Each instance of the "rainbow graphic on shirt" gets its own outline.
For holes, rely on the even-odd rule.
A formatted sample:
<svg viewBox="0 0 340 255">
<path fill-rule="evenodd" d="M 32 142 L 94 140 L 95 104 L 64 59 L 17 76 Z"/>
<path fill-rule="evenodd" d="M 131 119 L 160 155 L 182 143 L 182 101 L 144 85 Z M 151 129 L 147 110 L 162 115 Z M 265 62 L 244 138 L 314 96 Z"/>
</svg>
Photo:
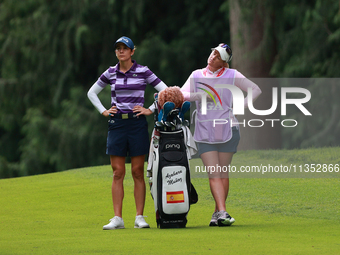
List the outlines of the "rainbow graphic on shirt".
<svg viewBox="0 0 340 255">
<path fill-rule="evenodd" d="M 219 101 L 221 104 L 222 106 L 222 102 L 220 97 L 215 89 L 211 86 L 207 84 L 201 82 L 197 82 L 200 84 L 205 86 L 211 90 L 217 97 L 219 100 Z M 208 90 L 200 87 L 197 88 L 200 89 L 204 91 L 211 97 L 215 104 L 215 105 L 217 104 L 213 94 Z"/>
</svg>

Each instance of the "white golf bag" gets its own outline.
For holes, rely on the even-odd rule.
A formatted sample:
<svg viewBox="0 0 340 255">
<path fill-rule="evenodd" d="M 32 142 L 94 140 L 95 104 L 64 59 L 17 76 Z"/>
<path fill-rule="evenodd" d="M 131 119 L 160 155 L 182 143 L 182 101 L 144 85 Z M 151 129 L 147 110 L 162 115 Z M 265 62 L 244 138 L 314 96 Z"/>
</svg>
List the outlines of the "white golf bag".
<svg viewBox="0 0 340 255">
<path fill-rule="evenodd" d="M 194 141 L 191 148 L 188 148 L 188 139 L 192 139 L 190 131 L 188 127 L 183 125 L 183 117 L 181 120 L 178 116 L 181 109 L 177 109 L 177 114 L 172 113 L 172 119 L 168 113 L 168 118 L 156 118 L 155 123 L 155 127 L 152 138 L 148 166 L 148 174 L 151 194 L 153 198 L 155 207 L 157 226 L 161 228 L 185 228 L 187 221 L 187 216 L 191 204 L 197 203 L 198 197 L 196 191 L 191 182 L 189 164 L 189 159 L 197 150 Z M 170 122 L 171 124 L 164 122 Z M 157 112 L 155 115 L 158 116 Z"/>
</svg>

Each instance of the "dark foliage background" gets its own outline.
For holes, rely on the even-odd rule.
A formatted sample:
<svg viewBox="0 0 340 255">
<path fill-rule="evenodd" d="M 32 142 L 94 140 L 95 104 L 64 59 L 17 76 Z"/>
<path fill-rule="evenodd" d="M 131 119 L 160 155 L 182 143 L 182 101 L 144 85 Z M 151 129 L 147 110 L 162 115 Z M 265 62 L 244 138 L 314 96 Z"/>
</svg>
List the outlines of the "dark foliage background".
<svg viewBox="0 0 340 255">
<path fill-rule="evenodd" d="M 132 0 L 128 1 L 102 0 L 93 1 L 85 0 L 62 0 L 58 1 L 44 0 L 0 0 L 0 177 L 4 178 L 60 171 L 72 168 L 104 164 L 108 164 L 109 160 L 105 152 L 107 120 L 97 112 L 87 98 L 86 93 L 102 72 L 117 62 L 112 44 L 122 35 L 130 36 L 138 47 L 134 58 L 141 64 L 146 65 L 167 84 L 181 86 L 194 69 L 204 67 L 211 48 L 221 42 L 230 42 L 230 1 L 240 2 L 244 22 L 251 22 L 252 11 L 259 6 L 264 6 L 263 15 L 273 15 L 277 18 L 274 24 L 266 24 L 265 28 L 271 27 L 271 33 L 262 40 L 273 41 L 277 50 L 270 74 L 271 77 L 338 77 L 340 68 L 340 22 L 339 1 L 324 0 L 302 1 L 272 1 L 266 0 L 256 1 L 236 0 L 196 1 L 190 0 L 176 1 Z M 286 148 L 294 148 L 304 146 L 319 146 L 338 145 L 340 123 L 336 113 L 339 106 L 334 97 L 339 91 L 335 84 L 331 90 L 320 90 L 320 86 L 313 86 L 315 91 L 322 94 L 322 102 L 335 102 L 322 110 L 316 105 L 311 106 L 317 111 L 328 111 L 332 117 L 332 136 L 324 140 L 320 130 L 324 127 L 322 118 L 312 130 L 302 125 L 297 136 L 283 131 L 282 136 L 293 137 L 282 145 Z M 109 108 L 110 96 L 108 88 L 100 94 L 101 101 Z M 154 91 L 148 87 L 146 106 L 151 104 Z M 301 142 L 314 135 L 318 135 L 318 141 Z"/>
</svg>

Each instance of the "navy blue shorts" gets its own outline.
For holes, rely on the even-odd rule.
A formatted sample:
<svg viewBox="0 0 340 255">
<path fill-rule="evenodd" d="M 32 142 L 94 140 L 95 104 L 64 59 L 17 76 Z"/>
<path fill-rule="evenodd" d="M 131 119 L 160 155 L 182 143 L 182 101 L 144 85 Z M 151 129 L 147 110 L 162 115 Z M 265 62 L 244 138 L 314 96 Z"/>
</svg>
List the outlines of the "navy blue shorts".
<svg viewBox="0 0 340 255">
<path fill-rule="evenodd" d="M 150 145 L 148 130 L 148 126 L 145 115 L 140 116 L 135 118 L 124 119 L 120 119 L 113 117 L 110 118 L 108 128 L 108 132 L 106 154 L 110 155 L 121 156 L 125 157 L 129 155 L 131 157 L 145 155 L 149 152 L 149 143 Z"/>
<path fill-rule="evenodd" d="M 212 151 L 225 152 L 236 153 L 237 151 L 237 147 L 239 143 L 240 139 L 240 134 L 239 129 L 235 128 L 237 127 L 232 127 L 232 139 L 225 143 L 210 144 L 197 142 L 197 144 L 199 156 L 204 153 L 207 152 Z"/>
</svg>

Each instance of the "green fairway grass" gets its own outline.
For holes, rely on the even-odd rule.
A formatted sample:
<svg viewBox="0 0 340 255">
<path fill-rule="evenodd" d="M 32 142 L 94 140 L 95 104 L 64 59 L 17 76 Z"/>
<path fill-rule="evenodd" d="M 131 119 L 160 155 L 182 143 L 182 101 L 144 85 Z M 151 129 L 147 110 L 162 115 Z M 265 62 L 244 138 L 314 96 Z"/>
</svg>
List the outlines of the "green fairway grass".
<svg viewBox="0 0 340 255">
<path fill-rule="evenodd" d="M 0 180 L 0 255 L 9 254 L 224 254 L 340 254 L 340 182 L 339 173 L 331 178 L 310 178 L 306 175 L 301 178 L 266 178 L 262 176 L 230 179 L 230 192 L 227 203 L 227 210 L 237 221 L 230 227 L 208 227 L 214 208 L 214 204 L 206 176 L 193 174 L 192 181 L 199 195 L 199 202 L 192 206 L 188 215 L 188 226 L 183 229 L 158 229 L 156 225 L 153 202 L 148 189 L 145 209 L 146 221 L 151 225 L 150 229 L 134 229 L 135 209 L 133 194 L 133 182 L 130 171 L 130 165 L 127 163 L 127 172 L 124 183 L 125 193 L 123 208 L 123 216 L 125 223 L 125 229 L 106 231 L 102 230 L 102 226 L 108 223 L 113 216 L 111 192 L 112 171 L 110 165 L 71 170 L 57 173 L 34 176 Z M 326 148 L 322 149 L 257 151 L 242 151 L 234 155 L 233 164 L 238 167 L 247 164 L 268 164 L 277 165 L 284 164 L 339 163 L 340 148 Z"/>
</svg>

